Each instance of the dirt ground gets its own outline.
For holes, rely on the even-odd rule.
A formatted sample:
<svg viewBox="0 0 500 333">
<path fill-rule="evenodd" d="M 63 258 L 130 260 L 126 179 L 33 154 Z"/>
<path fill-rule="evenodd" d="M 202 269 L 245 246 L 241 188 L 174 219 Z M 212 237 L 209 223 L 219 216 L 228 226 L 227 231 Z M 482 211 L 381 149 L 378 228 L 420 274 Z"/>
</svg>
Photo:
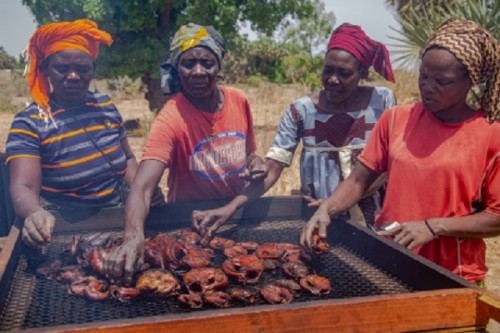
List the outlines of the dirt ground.
<svg viewBox="0 0 500 333">
<path fill-rule="evenodd" d="M 500 237 L 486 239 L 487 247 L 487 263 L 489 270 L 486 280 L 487 289 L 500 296 Z M 125 120 L 141 119 L 143 123 L 147 124 L 151 122 L 154 115 L 148 110 L 146 100 L 127 100 L 116 103 L 124 119 Z M 11 122 L 14 116 L 13 114 L 3 113 L 0 116 L 0 151 L 5 151 L 5 144 Z M 140 128 L 135 135 L 129 135 L 129 142 L 137 158 L 140 159 L 145 139 L 144 131 L 147 131 L 147 128 Z M 488 327 L 488 332 L 500 332 L 500 325 L 493 321 Z M 271 193 L 274 195 L 286 195 L 289 193 Z M 163 178 L 162 183 L 164 188 L 165 181 Z M 250 95 L 250 104 L 253 105 Z M 257 132 L 257 140 L 260 139 Z"/>
</svg>

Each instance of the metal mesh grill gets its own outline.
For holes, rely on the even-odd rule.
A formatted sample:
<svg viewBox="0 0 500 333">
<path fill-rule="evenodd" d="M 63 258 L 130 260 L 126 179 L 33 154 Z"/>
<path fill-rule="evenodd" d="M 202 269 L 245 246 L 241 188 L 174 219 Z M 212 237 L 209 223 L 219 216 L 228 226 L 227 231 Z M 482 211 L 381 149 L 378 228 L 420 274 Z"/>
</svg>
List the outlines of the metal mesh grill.
<svg viewBox="0 0 500 333">
<path fill-rule="evenodd" d="M 5 306 L 1 313 L 0 322 L 0 331 L 57 326 L 68 324 L 79 324 L 116 319 L 120 319 L 201 311 L 215 308 L 208 306 L 193 310 L 182 305 L 173 297 L 162 299 L 137 299 L 125 304 L 113 299 L 100 302 L 93 302 L 77 296 L 69 295 L 65 284 L 36 277 L 35 270 L 41 258 L 29 258 L 24 253 L 19 259 L 14 277 Z M 404 284 L 395 277 L 388 274 L 360 255 L 351 250 L 347 244 L 331 243 L 330 252 L 320 256 L 315 256 L 310 265 L 313 271 L 330 279 L 333 291 L 327 296 L 315 296 L 303 290 L 294 300 L 295 303 L 323 299 L 334 299 L 404 293 L 411 292 L 411 287 Z M 255 241 L 259 243 L 272 242 L 285 242 L 298 243 L 299 234 L 304 221 L 295 217 L 291 219 L 242 220 L 237 224 L 227 224 L 220 229 L 219 236 L 241 241 Z M 61 251 L 71 240 L 72 235 L 62 234 L 55 237 L 46 252 L 49 257 L 57 257 Z M 264 272 L 256 287 L 259 287 L 283 277 L 278 273 Z M 258 306 L 266 303 L 259 297 L 255 305 L 234 304 L 233 307 Z M 225 258 L 221 253 L 213 261 L 214 266 L 219 266 Z"/>
</svg>

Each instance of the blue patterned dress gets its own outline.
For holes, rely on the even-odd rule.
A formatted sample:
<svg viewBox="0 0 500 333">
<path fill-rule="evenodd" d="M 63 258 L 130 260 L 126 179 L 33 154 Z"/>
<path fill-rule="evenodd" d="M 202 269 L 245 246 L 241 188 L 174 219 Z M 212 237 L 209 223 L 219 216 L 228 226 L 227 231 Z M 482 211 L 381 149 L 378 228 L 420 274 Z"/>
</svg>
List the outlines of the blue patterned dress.
<svg viewBox="0 0 500 333">
<path fill-rule="evenodd" d="M 302 139 L 303 147 L 300 159 L 301 192 L 314 198 L 319 199 L 327 198 L 350 173 L 357 155 L 361 152 L 376 122 L 384 110 L 395 105 L 396 101 L 394 95 L 390 89 L 383 87 L 374 87 L 368 106 L 364 109 L 354 112 L 326 114 L 318 111 L 309 96 L 302 97 L 292 103 L 286 110 L 280 121 L 274 140 L 266 156 L 281 163 L 285 166 L 290 166 L 296 149 Z M 359 207 L 354 207 L 350 212 L 351 218 L 360 222 L 372 223 L 374 217 L 380 206 L 380 193 L 376 193 L 370 200 L 362 200 L 359 205 L 364 214 L 360 216 Z M 364 204 L 370 206 L 363 209 Z"/>
</svg>

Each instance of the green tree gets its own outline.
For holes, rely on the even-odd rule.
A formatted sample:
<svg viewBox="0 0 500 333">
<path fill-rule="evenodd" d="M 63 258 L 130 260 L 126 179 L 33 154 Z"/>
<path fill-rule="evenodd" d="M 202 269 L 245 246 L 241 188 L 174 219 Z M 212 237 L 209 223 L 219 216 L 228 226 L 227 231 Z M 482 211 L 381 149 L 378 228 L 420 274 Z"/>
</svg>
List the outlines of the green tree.
<svg viewBox="0 0 500 333">
<path fill-rule="evenodd" d="M 429 5 L 446 6 L 452 3 L 457 0 L 424 0 L 426 1 L 418 0 L 386 0 L 386 5 L 394 10 L 398 13 L 402 13 L 410 9 L 412 9 L 418 13 L 425 11 L 425 8 L 429 6 Z"/>
<path fill-rule="evenodd" d="M 302 18 L 298 20 L 289 21 L 285 26 L 282 33 L 284 42 L 291 45 L 297 46 L 301 52 L 306 52 L 312 59 L 314 51 L 320 49 L 323 51 L 326 49 L 326 43 L 336 21 L 334 13 L 326 11 L 324 3 L 319 0 L 313 0 L 314 10 L 311 16 Z"/>
<path fill-rule="evenodd" d="M 54 21 L 61 21 L 88 18 L 97 22 L 101 28 L 112 34 L 114 42 L 110 48 L 101 48 L 101 54 L 98 60 L 98 76 L 111 78 L 127 75 L 133 78 L 141 77 L 147 88 L 146 98 L 150 101 L 150 108 L 157 109 L 164 101 L 160 91 L 158 78 L 159 66 L 167 57 L 170 39 L 179 26 L 188 22 L 194 22 L 207 25 L 212 25 L 220 31 L 226 39 L 228 47 L 237 49 L 239 44 L 238 30 L 241 22 L 248 22 L 254 30 L 270 35 L 288 14 L 298 18 L 311 16 L 315 8 L 310 0 L 290 0 L 286 1 L 272 0 L 214 0 L 210 1 L 202 0 L 69 0 L 22 0 L 28 6 L 39 24 L 43 24 Z"/>
<path fill-rule="evenodd" d="M 392 53 L 397 55 L 395 61 L 414 69 L 419 63 L 420 56 L 426 41 L 433 31 L 448 18 L 468 19 L 477 22 L 487 29 L 498 39 L 500 38 L 500 0 L 464 0 L 448 1 L 438 0 L 426 2 L 424 6 L 420 5 L 416 6 L 412 6 L 413 1 L 405 1 L 406 5 L 401 5 L 402 1 L 387 1 L 398 3 L 402 6 L 396 6 L 397 10 L 396 19 L 401 24 L 401 29 L 390 28 L 398 35 L 389 37 L 396 42 L 393 46 L 397 49 Z"/>
<path fill-rule="evenodd" d="M 257 82 L 262 80 L 280 83 L 302 83 L 314 89 L 319 85 L 319 72 L 322 66 L 322 62 L 327 41 L 335 21 L 335 17 L 333 13 L 325 11 L 324 3 L 319 0 L 313 0 L 314 12 L 310 15 L 297 20 L 289 18 L 282 21 L 273 38 L 266 36 L 258 36 L 257 40 L 242 40 L 237 49 L 239 54 L 229 53 L 224 65 L 225 78 L 231 82 Z M 314 55 L 318 50 L 321 55 Z"/>
</svg>

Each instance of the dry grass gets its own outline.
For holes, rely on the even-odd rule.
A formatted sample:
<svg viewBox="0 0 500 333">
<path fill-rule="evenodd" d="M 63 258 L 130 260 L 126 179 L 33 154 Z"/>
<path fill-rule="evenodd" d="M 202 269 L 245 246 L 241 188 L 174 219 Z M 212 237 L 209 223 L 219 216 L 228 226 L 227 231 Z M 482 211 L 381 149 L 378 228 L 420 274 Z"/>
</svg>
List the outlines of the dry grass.
<svg viewBox="0 0 500 333">
<path fill-rule="evenodd" d="M 310 93 L 307 87 L 299 85 L 294 85 L 280 86 L 275 84 L 263 83 L 258 87 L 253 87 L 237 86 L 247 95 L 253 112 L 255 133 L 258 149 L 257 153 L 261 156 L 265 155 L 273 140 L 278 123 L 287 106 L 292 102 L 299 97 Z M 299 147 L 291 167 L 285 169 L 277 183 L 266 193 L 267 196 L 272 195 L 288 195 L 292 189 L 299 189 L 300 183 L 298 174 L 299 166 L 299 154 L 301 147 Z"/>
</svg>

